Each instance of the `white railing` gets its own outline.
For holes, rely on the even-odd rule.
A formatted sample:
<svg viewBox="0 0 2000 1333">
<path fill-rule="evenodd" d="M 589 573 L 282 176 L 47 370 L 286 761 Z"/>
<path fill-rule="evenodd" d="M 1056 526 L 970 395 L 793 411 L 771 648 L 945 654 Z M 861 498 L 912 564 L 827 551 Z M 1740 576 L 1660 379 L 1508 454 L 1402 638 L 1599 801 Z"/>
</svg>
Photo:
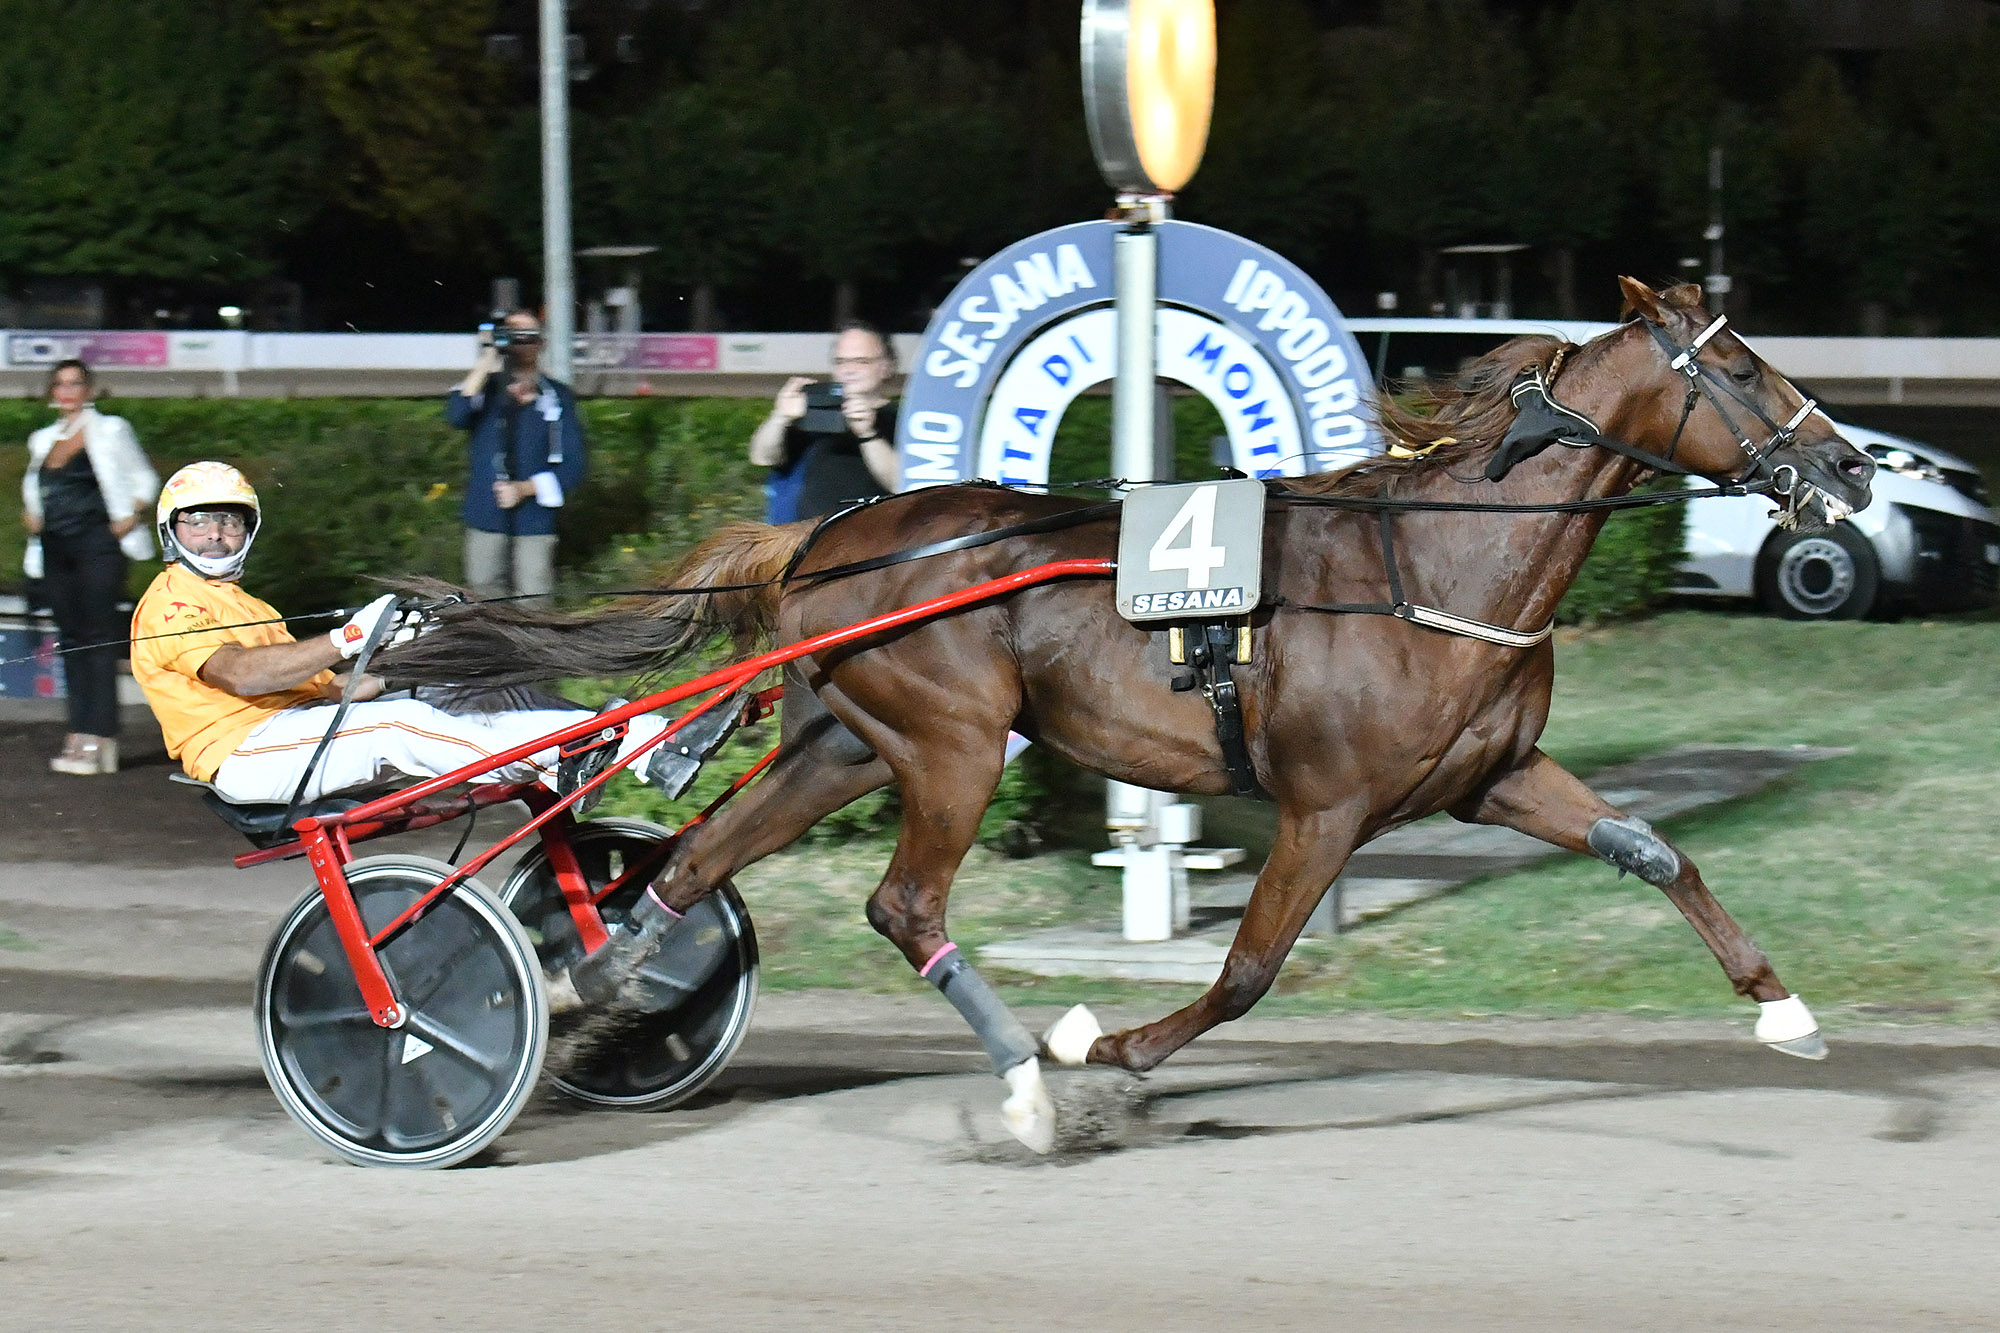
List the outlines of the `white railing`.
<svg viewBox="0 0 2000 1333">
<path fill-rule="evenodd" d="M 254 333 L 235 331 L 0 331 L 0 366 L 16 371 L 37 371 L 65 358 L 78 357 L 105 371 L 218 373 L 384 371 L 462 375 L 478 354 L 475 334 Z M 833 334 L 579 334 L 574 358 L 580 369 L 638 374 L 823 374 L 829 369 Z M 895 337 L 899 357 L 914 357 L 919 340 L 914 334 Z"/>
<path fill-rule="evenodd" d="M 138 396 L 191 393 L 265 395 L 297 393 L 372 395 L 443 391 L 469 368 L 477 354 L 475 334 L 256 333 L 236 331 L 102 331 L 0 330 L 0 393 L 39 393 L 42 373 L 57 360 L 78 356 L 114 378 L 117 392 Z M 828 373 L 833 335 L 789 333 L 643 334 L 579 334 L 575 358 L 579 388 L 592 393 L 766 391 L 777 377 Z M 2000 402 L 2000 338 L 1758 337 L 1757 350 L 1832 402 Z M 1361 337 L 1393 327 L 1404 332 L 1492 332 L 1489 321 L 1358 319 L 1350 324 Z M 916 359 L 920 338 L 904 333 L 893 338 L 900 363 L 907 371 Z M 1551 331 L 1594 330 L 1602 326 L 1549 324 Z"/>
</svg>

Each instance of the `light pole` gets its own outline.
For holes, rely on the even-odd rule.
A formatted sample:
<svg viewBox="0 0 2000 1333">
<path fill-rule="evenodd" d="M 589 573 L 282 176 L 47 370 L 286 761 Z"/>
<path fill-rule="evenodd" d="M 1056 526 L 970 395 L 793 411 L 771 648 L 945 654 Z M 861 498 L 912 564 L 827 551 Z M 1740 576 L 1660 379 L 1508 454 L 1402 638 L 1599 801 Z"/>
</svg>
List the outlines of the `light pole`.
<svg viewBox="0 0 2000 1333">
<path fill-rule="evenodd" d="M 1709 268 L 1704 284 L 1709 310 L 1718 315 L 1724 313 L 1727 297 L 1732 288 L 1732 280 L 1725 270 L 1724 253 L 1723 189 L 1724 185 L 1724 150 L 1720 145 L 1711 147 L 1708 160 L 1709 222 L 1704 232 L 1704 239 L 1710 243 Z"/>
<path fill-rule="evenodd" d="M 541 363 L 550 377 L 571 383 L 575 327 L 574 281 L 571 226 L 569 155 L 568 63 L 565 0 L 540 0 L 541 149 L 542 153 L 545 335 Z"/>
<path fill-rule="evenodd" d="M 1213 0 L 1084 0 L 1080 37 L 1082 78 L 1090 139 L 1099 170 L 1115 192 L 1124 226 L 1114 241 L 1114 294 L 1117 317 L 1117 365 L 1113 388 L 1113 473 L 1129 481 L 1160 480 L 1171 474 L 1171 459 L 1160 458 L 1156 417 L 1156 329 L 1158 238 L 1153 226 L 1169 217 L 1169 198 L 1192 178 L 1205 148 L 1213 95 L 1215 35 Z M 1132 941 L 1170 938 L 1175 920 L 1173 848 L 1159 839 L 1159 822 L 1172 796 L 1113 781 L 1107 784 L 1107 823 L 1124 846 L 1123 935 Z"/>
</svg>

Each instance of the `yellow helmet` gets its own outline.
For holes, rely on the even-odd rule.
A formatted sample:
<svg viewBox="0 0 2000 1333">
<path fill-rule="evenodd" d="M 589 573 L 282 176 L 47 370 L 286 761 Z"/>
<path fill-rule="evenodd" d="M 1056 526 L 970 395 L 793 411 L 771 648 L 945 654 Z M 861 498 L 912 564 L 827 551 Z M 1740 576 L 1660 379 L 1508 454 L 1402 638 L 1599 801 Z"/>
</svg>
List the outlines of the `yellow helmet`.
<svg viewBox="0 0 2000 1333">
<path fill-rule="evenodd" d="M 238 468 L 217 461 L 200 461 L 181 468 L 168 479 L 159 496 L 157 517 L 161 549 L 166 560 L 183 562 L 206 579 L 228 581 L 238 578 L 262 520 L 257 494 Z M 174 521 L 183 510 L 232 505 L 248 509 L 248 529 L 242 548 L 228 556 L 205 556 L 186 550 L 174 533 Z"/>
</svg>

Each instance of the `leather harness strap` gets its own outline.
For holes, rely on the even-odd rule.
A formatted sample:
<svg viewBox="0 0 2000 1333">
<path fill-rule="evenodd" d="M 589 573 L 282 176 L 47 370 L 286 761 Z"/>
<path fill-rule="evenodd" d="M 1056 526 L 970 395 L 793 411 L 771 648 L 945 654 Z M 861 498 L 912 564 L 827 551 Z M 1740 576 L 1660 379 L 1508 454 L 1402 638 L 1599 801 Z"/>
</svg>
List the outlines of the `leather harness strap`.
<svg viewBox="0 0 2000 1333">
<path fill-rule="evenodd" d="M 1325 613 L 1387 615 L 1438 631 L 1477 639 L 1506 647 L 1527 648 L 1538 645 L 1553 635 L 1554 619 L 1537 631 L 1519 631 L 1459 616 L 1435 608 L 1410 603 L 1405 599 L 1395 557 L 1391 510 L 1378 510 L 1378 524 L 1383 562 L 1391 598 L 1389 602 L 1300 603 L 1280 596 L 1269 599 L 1267 606 Z"/>
<path fill-rule="evenodd" d="M 991 544 L 1002 540 L 1063 530 L 1117 515 L 1122 507 L 1118 501 L 1105 502 L 988 530 L 937 541 L 797 576 L 797 567 L 830 525 L 852 514 L 895 497 L 881 496 L 852 505 L 823 519 L 795 552 L 777 581 L 782 585 L 796 578 L 818 582 L 869 572 L 903 563 Z"/>
<path fill-rule="evenodd" d="M 1263 794 L 1248 749 L 1237 687 L 1230 668 L 1238 635 L 1235 626 L 1224 623 L 1206 623 L 1196 626 L 1188 651 L 1188 663 L 1193 669 L 1193 679 L 1186 684 L 1199 687 L 1214 714 L 1224 765 L 1235 794 L 1243 796 Z M 1176 681 L 1173 688 L 1183 688 L 1182 681 Z"/>
</svg>

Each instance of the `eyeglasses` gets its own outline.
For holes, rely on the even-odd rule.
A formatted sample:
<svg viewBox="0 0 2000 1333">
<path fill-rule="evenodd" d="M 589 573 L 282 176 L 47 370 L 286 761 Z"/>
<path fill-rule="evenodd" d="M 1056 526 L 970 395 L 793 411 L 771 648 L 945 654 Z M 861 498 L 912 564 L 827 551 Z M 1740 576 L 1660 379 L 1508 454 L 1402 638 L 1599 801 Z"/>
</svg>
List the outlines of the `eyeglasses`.
<svg viewBox="0 0 2000 1333">
<path fill-rule="evenodd" d="M 879 356 L 859 356 L 857 357 L 834 357 L 833 364 L 836 368 L 845 367 L 864 367 L 882 363 L 886 358 Z"/>
<path fill-rule="evenodd" d="M 184 511 L 177 516 L 176 524 L 191 531 L 199 531 L 213 528 L 228 536 L 239 536 L 247 531 L 247 519 L 241 514 L 229 511 Z"/>
</svg>

